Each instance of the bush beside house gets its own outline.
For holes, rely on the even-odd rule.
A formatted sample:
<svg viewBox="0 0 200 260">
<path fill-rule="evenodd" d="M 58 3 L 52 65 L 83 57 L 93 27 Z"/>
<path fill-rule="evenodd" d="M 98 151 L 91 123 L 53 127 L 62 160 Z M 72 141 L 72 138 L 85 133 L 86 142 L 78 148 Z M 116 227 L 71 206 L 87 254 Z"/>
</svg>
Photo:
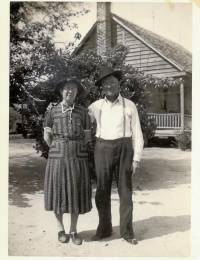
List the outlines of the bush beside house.
<svg viewBox="0 0 200 260">
<path fill-rule="evenodd" d="M 177 135 L 176 139 L 178 147 L 182 150 L 185 151 L 183 150 L 191 149 L 191 128 L 189 131 L 189 129 L 185 129 L 187 130 L 184 130 L 184 132 L 178 135 Z"/>
</svg>

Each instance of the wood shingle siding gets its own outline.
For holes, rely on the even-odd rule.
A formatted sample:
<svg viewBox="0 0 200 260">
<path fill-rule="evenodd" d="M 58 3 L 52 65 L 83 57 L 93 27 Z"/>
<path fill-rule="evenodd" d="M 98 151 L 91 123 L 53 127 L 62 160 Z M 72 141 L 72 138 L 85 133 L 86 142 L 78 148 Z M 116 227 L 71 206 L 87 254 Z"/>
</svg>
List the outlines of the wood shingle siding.
<svg viewBox="0 0 200 260">
<path fill-rule="evenodd" d="M 156 63 L 157 65 L 157 62 L 160 62 L 160 64 L 164 65 L 168 64 L 160 58 L 158 57 L 152 57 L 152 58 L 147 56 L 146 58 L 141 56 L 138 56 L 137 58 L 137 56 L 133 58 L 132 56 L 128 56 L 127 54 L 127 59 L 125 60 L 130 61 L 134 60 L 136 64 L 137 62 L 140 63 L 146 63 L 144 64 L 149 63 L 147 64 L 152 63 Z"/>
<path fill-rule="evenodd" d="M 151 63 L 145 62 L 143 63 L 139 61 L 135 62 L 137 61 L 132 61 L 130 60 L 125 62 L 128 64 L 134 64 L 135 66 L 139 66 L 145 68 L 145 70 L 151 70 L 152 66 L 155 69 L 160 69 L 161 67 L 165 69 L 169 69 L 172 67 L 168 64 L 163 64 Z"/>
<path fill-rule="evenodd" d="M 140 59 L 141 56 L 143 59 L 158 58 L 157 54 L 149 52 L 147 53 L 141 52 L 143 53 L 129 53 L 127 54 L 127 58 L 132 57 L 134 57 L 135 60 Z M 161 57 L 160 59 L 162 60 Z"/>
<path fill-rule="evenodd" d="M 79 54 L 83 51 L 87 49 L 94 49 L 95 51 L 96 47 L 96 22 L 85 36 L 79 45 L 74 51 L 74 54 L 78 55 Z"/>
<path fill-rule="evenodd" d="M 85 47 L 88 49 L 92 49 L 96 48 L 96 29 L 87 40 L 85 43 Z"/>
<path fill-rule="evenodd" d="M 148 72 L 148 74 L 159 74 L 164 73 L 167 72 L 165 73 L 178 72 L 176 70 L 171 68 L 161 69 L 157 69 L 147 68 L 149 69 L 143 68 L 141 66 L 141 70 L 145 72 Z"/>
<path fill-rule="evenodd" d="M 179 72 L 179 70 L 172 65 L 162 57 L 135 37 L 135 36 L 128 32 L 121 26 L 117 24 L 117 42 L 118 44 L 122 44 L 128 47 L 128 53 L 126 57 L 125 62 L 127 64 L 129 64 L 136 68 L 138 68 L 146 74 L 151 74 L 155 76 L 160 76 L 158 75 L 163 74 L 167 73 L 167 74 Z"/>
<path fill-rule="evenodd" d="M 162 78 L 171 77 L 169 78 L 176 77 L 183 77 L 185 76 L 185 72 L 167 72 L 165 71 L 164 73 L 160 72 L 161 73 L 154 73 L 156 72 L 152 73 L 148 72 L 149 75 L 153 75 L 157 77 Z"/>
</svg>

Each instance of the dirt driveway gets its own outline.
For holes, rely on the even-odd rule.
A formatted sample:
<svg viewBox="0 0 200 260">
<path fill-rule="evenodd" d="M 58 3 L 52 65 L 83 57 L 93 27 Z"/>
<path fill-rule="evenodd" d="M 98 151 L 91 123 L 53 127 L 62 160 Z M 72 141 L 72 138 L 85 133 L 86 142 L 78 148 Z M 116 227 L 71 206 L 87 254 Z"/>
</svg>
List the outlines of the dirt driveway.
<svg viewBox="0 0 200 260">
<path fill-rule="evenodd" d="M 119 236 L 119 203 L 117 191 L 115 185 L 113 185 L 112 196 L 112 213 L 114 232 L 111 237 L 100 242 L 91 242 L 90 237 L 94 234 L 98 221 L 97 213 L 94 201 L 95 187 L 93 183 L 93 208 L 91 212 L 80 217 L 78 225 L 78 229 L 84 239 L 82 246 L 76 246 L 71 243 L 65 244 L 61 244 L 57 242 L 56 222 L 52 213 L 44 211 L 43 204 L 43 183 L 46 160 L 40 157 L 33 149 L 31 140 L 17 139 L 10 139 L 10 144 L 9 211 L 9 255 L 14 256 L 130 256 L 134 257 L 157 256 L 166 257 L 171 256 L 178 257 L 190 255 L 190 159 L 191 153 L 188 151 L 184 152 L 173 148 L 146 148 L 143 155 L 141 171 L 134 178 L 134 190 L 133 194 L 134 206 L 133 223 L 136 236 L 139 241 L 139 245 L 133 246 L 123 241 Z M 65 215 L 66 232 L 68 230 L 69 224 L 68 215 Z"/>
</svg>

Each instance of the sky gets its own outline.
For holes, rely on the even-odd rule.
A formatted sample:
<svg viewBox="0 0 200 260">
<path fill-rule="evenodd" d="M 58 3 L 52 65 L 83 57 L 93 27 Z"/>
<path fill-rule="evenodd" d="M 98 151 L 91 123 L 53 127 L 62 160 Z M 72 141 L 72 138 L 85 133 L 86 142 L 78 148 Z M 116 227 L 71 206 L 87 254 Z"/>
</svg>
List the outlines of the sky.
<svg viewBox="0 0 200 260">
<path fill-rule="evenodd" d="M 172 3 L 168 2 L 162 3 L 136 3 L 116 2 L 112 2 L 111 7 L 111 12 L 115 13 L 125 19 L 162 36 L 177 43 L 178 43 L 188 50 L 192 52 L 192 4 L 188 3 Z M 85 2 L 85 7 L 91 11 L 87 14 L 80 17 L 74 19 L 73 22 L 77 23 L 80 32 L 83 37 L 92 26 L 96 20 L 96 2 Z M 73 37 L 73 32 L 68 30 L 62 32 L 57 32 L 55 36 L 56 46 L 59 47 L 63 47 L 64 43 L 69 42 Z"/>
</svg>

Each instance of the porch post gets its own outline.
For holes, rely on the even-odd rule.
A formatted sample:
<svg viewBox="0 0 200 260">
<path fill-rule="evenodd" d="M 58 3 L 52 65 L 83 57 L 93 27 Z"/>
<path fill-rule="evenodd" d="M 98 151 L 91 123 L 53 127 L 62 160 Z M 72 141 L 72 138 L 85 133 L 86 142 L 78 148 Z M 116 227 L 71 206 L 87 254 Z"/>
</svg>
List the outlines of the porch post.
<svg viewBox="0 0 200 260">
<path fill-rule="evenodd" d="M 180 105 L 181 121 L 181 132 L 185 131 L 184 130 L 184 84 L 182 79 L 181 77 L 180 90 Z"/>
</svg>

